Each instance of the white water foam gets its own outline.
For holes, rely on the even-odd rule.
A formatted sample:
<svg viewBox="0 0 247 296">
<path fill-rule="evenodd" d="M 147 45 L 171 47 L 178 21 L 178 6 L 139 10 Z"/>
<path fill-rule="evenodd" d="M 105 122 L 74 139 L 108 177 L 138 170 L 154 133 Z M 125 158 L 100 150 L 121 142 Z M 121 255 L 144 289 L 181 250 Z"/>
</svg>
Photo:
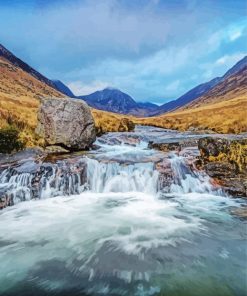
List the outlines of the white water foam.
<svg viewBox="0 0 247 296">
<path fill-rule="evenodd" d="M 171 165 L 174 175 L 174 181 L 171 187 L 170 191 L 175 194 L 198 193 L 206 193 L 219 195 L 223 195 L 222 191 L 213 187 L 209 176 L 202 172 L 194 170 L 192 170 L 186 162 L 184 157 L 173 154 L 170 159 Z"/>
<path fill-rule="evenodd" d="M 87 158 L 87 174 L 88 178 L 89 188 L 92 192 L 98 193 L 113 192 L 139 192 L 148 193 L 154 195 L 157 193 L 158 187 L 158 172 L 154 168 L 154 163 L 139 163 L 135 164 L 123 165 L 115 162 L 109 163 L 100 162 L 94 159 Z"/>
</svg>

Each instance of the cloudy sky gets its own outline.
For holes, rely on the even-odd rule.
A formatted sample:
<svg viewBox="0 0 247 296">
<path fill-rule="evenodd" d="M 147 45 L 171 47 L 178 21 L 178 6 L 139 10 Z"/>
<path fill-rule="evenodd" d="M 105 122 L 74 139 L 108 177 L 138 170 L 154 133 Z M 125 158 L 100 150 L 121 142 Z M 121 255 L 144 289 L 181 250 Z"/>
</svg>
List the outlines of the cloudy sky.
<svg viewBox="0 0 247 296">
<path fill-rule="evenodd" d="M 99 89 L 109 86 L 118 88 L 126 92 L 139 101 L 152 101 L 160 104 L 178 97 L 191 88 L 201 83 L 223 74 L 247 53 L 247 22 L 246 17 L 247 7 L 246 0 L 104 0 L 0 0 L 0 42 L 6 47 L 43 74 L 52 79 L 59 79 L 66 83 L 77 95 L 87 94 Z"/>
</svg>

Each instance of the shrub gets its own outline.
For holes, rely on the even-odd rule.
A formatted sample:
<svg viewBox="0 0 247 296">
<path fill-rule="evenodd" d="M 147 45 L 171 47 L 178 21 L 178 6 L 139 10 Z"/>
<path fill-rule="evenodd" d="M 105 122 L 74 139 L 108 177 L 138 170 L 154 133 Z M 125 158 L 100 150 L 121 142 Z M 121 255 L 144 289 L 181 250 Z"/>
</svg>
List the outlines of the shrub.
<svg viewBox="0 0 247 296">
<path fill-rule="evenodd" d="M 11 126 L 6 128 L 0 129 L 0 153 L 10 153 L 16 151 L 18 151 L 24 148 L 24 144 L 22 142 L 19 138 L 19 130 Z"/>
</svg>

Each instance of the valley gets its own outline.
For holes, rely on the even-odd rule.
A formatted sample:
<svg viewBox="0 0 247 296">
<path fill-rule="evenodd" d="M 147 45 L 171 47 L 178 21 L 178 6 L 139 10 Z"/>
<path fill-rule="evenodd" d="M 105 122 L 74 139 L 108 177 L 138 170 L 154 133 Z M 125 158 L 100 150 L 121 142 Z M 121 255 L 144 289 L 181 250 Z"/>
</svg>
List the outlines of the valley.
<svg viewBox="0 0 247 296">
<path fill-rule="evenodd" d="M 0 2 L 0 255 L 0 296 L 247 296 L 247 43 L 246 0 L 199 1 L 195 0 L 100 0 L 14 0 Z"/>
</svg>

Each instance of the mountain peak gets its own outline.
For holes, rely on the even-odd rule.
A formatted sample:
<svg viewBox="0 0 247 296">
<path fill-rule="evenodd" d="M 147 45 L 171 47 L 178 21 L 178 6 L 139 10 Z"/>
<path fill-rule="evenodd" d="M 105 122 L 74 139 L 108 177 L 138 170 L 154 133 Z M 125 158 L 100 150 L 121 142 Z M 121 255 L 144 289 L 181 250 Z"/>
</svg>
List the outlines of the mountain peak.
<svg viewBox="0 0 247 296">
<path fill-rule="evenodd" d="M 129 95 L 116 88 L 110 87 L 95 92 L 89 95 L 79 96 L 78 98 L 85 100 L 90 106 L 100 110 L 124 114 L 130 114 L 138 116 L 143 116 L 147 115 L 150 109 L 158 108 L 155 104 L 147 103 L 138 103 Z"/>
<path fill-rule="evenodd" d="M 121 91 L 119 89 L 109 86 L 105 88 L 104 87 L 103 91 L 106 90 L 119 91 Z"/>
</svg>

